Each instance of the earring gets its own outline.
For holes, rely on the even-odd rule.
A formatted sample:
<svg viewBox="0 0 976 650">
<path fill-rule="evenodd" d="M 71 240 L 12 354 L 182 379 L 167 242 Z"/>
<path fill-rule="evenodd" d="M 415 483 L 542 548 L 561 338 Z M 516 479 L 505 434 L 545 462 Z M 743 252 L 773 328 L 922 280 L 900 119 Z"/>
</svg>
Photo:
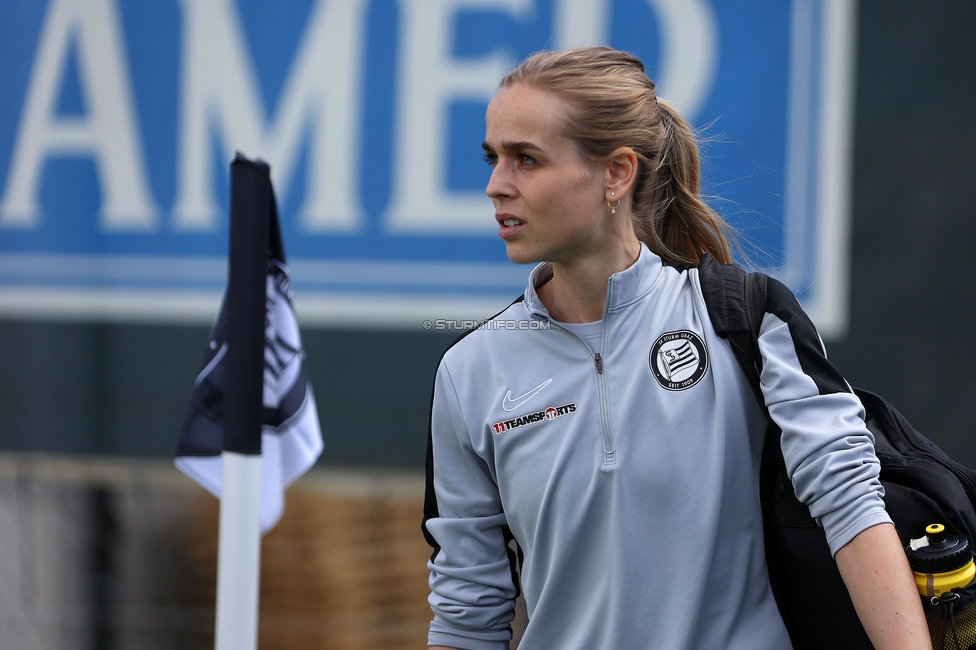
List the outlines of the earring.
<svg viewBox="0 0 976 650">
<path fill-rule="evenodd" d="M 615 205 L 613 205 L 608 201 L 607 200 L 607 204 L 610 209 L 612 214 L 616 214 L 616 208 L 619 207 L 620 201 L 621 200 L 617 200 Z"/>
</svg>

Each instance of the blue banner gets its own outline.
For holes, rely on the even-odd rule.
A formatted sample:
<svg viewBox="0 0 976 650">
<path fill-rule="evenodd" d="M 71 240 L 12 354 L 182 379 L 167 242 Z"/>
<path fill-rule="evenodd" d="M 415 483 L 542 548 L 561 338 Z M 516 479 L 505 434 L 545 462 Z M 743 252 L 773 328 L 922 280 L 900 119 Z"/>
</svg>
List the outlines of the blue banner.
<svg viewBox="0 0 976 650">
<path fill-rule="evenodd" d="M 754 261 L 788 281 L 826 332 L 842 330 L 845 310 L 850 78 L 854 8 L 845 0 L 299 0 L 272 4 L 255 0 L 51 0 L 0 4 L 0 313 L 48 317 L 212 321 L 226 278 L 228 168 L 236 150 L 269 162 L 281 206 L 281 223 L 303 322 L 419 327 L 424 319 L 486 317 L 520 292 L 529 269 L 508 263 L 484 189 L 490 170 L 481 159 L 485 109 L 502 75 L 519 59 L 538 49 L 605 43 L 640 55 L 660 91 L 704 131 L 705 188 L 713 205 L 742 233 L 745 251 L 763 251 Z"/>
</svg>

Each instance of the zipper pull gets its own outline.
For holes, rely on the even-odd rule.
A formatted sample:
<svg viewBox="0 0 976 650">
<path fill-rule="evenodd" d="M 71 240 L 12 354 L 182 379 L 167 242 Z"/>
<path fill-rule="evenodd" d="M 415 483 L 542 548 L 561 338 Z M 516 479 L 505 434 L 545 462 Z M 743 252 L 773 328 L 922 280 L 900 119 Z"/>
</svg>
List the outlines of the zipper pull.
<svg viewBox="0 0 976 650">
<path fill-rule="evenodd" d="M 601 355 L 597 353 L 594 358 L 598 374 L 603 374 L 603 361 Z"/>
</svg>

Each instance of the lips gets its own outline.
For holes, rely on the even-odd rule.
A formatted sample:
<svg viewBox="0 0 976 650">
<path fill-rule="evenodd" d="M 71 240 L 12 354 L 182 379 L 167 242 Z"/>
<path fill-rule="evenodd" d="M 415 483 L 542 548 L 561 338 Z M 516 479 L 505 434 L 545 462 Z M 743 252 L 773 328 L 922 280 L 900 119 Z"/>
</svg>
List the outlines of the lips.
<svg viewBox="0 0 976 650">
<path fill-rule="evenodd" d="M 525 222 L 512 215 L 506 214 L 496 214 L 496 219 L 499 224 L 499 236 L 504 239 L 508 238 L 516 234 L 525 224 Z"/>
</svg>

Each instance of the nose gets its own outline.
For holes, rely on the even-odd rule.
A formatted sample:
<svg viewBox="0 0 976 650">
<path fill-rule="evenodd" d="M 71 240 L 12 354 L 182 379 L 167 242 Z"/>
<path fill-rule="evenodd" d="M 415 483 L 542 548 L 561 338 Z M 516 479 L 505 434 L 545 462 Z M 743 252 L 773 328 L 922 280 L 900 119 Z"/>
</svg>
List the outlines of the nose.
<svg viewBox="0 0 976 650">
<path fill-rule="evenodd" d="M 495 199 L 507 196 L 511 196 L 513 190 L 507 174 L 504 169 L 500 160 L 494 167 L 485 190 L 487 195 L 491 198 Z"/>
</svg>

